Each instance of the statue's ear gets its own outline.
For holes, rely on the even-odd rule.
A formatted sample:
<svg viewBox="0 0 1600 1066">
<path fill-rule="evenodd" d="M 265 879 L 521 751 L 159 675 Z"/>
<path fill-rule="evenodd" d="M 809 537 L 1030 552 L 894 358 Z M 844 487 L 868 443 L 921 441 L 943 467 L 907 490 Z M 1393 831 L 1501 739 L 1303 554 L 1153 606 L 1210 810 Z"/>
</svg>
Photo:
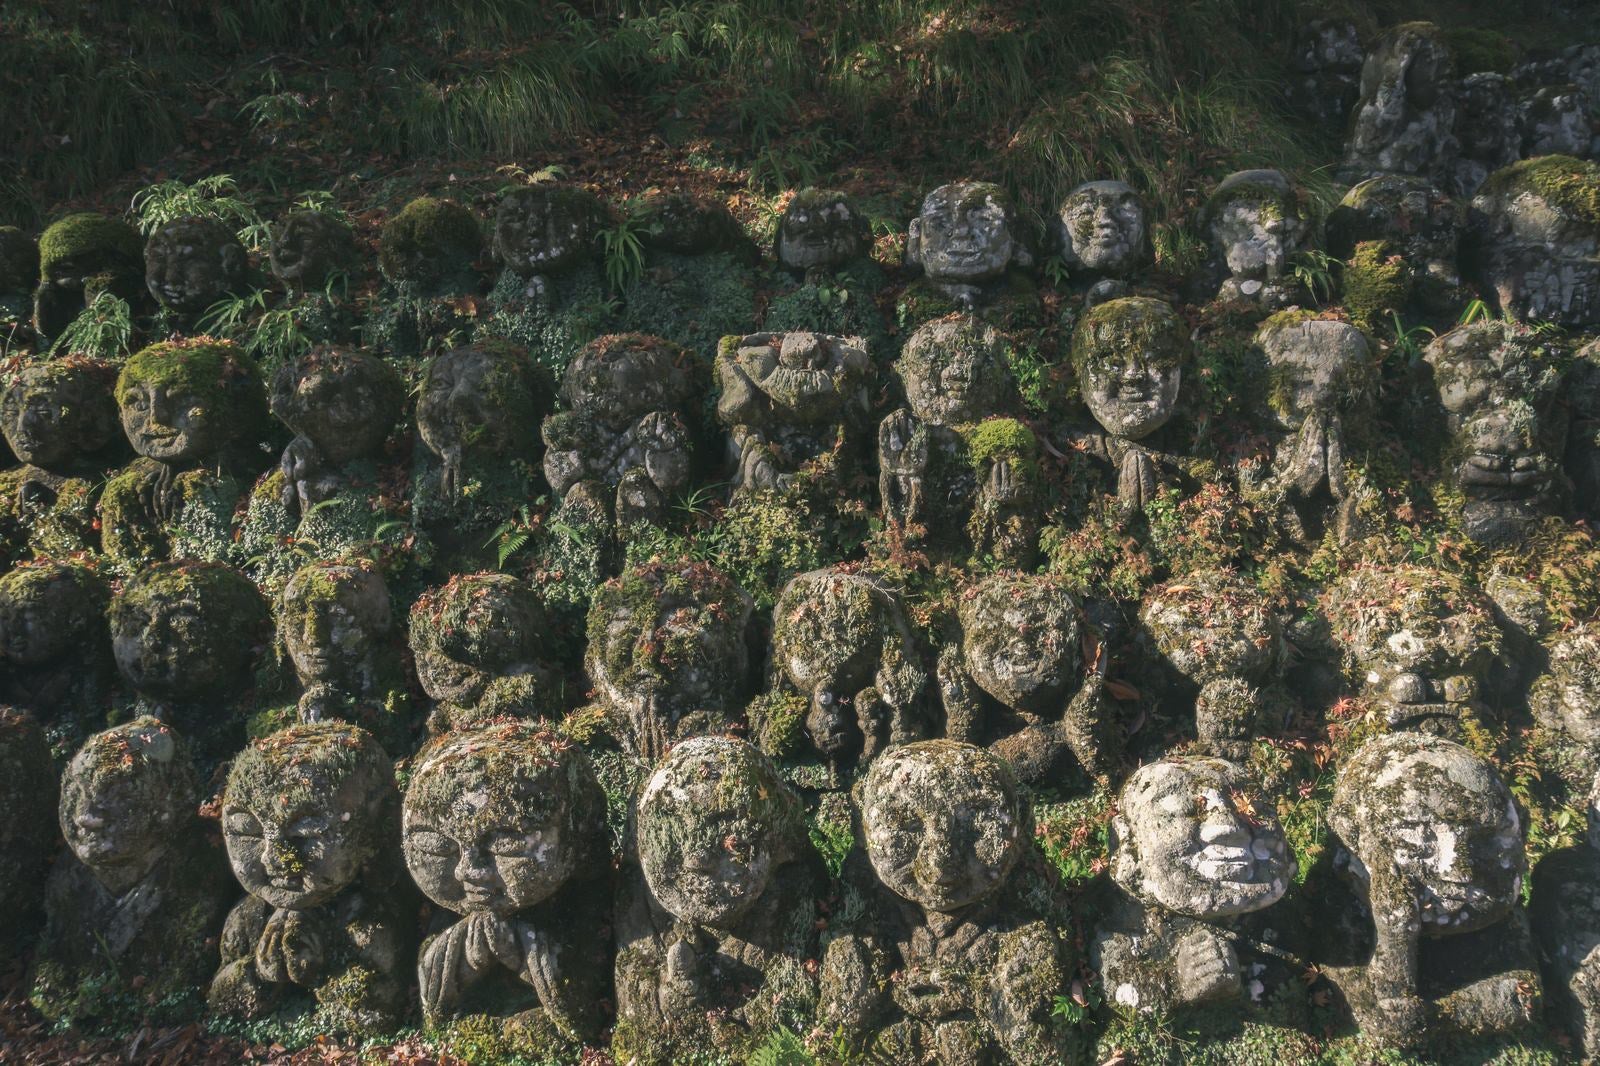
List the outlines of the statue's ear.
<svg viewBox="0 0 1600 1066">
<path fill-rule="evenodd" d="M 921 250 L 920 217 L 912 219 L 909 225 L 904 259 L 907 266 L 920 268 L 922 264 Z"/>
</svg>

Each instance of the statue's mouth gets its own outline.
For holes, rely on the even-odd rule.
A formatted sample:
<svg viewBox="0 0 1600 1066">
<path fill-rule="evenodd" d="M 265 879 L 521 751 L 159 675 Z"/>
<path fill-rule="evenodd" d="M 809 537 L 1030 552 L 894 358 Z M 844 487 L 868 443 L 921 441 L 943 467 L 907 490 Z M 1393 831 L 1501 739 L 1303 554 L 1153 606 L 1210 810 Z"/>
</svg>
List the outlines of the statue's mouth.
<svg viewBox="0 0 1600 1066">
<path fill-rule="evenodd" d="M 1257 861 L 1248 847 L 1217 844 L 1207 846 L 1189 860 L 1190 867 L 1207 880 L 1223 882 L 1254 883 Z"/>
<path fill-rule="evenodd" d="M 1462 490 L 1470 497 L 1480 500 L 1522 500 L 1542 494 L 1550 483 L 1550 474 L 1541 456 L 1535 453 L 1519 453 L 1479 452 L 1471 455 L 1460 465 L 1458 476 Z"/>
</svg>

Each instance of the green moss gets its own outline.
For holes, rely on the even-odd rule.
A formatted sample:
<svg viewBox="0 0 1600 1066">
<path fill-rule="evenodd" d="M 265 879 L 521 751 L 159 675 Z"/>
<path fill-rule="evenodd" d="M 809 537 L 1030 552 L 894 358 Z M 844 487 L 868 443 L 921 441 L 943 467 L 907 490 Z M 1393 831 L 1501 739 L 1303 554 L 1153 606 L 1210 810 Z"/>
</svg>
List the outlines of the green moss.
<svg viewBox="0 0 1600 1066">
<path fill-rule="evenodd" d="M 969 459 L 975 471 L 982 472 L 996 459 L 1006 458 L 1013 460 L 1013 471 L 1028 481 L 1038 477 L 1038 444 L 1036 436 L 1030 428 L 1017 420 L 1006 418 L 991 418 L 979 423 L 963 426 L 958 429 L 966 441 Z"/>
<path fill-rule="evenodd" d="M 229 633 L 232 641 L 242 644 L 252 643 L 270 629 L 270 617 L 260 593 L 249 579 L 231 567 L 213 562 L 182 561 L 157 565 L 143 570 L 128 580 L 110 604 L 108 616 L 113 626 L 129 625 L 153 611 L 181 602 L 202 604 L 208 629 Z"/>
<path fill-rule="evenodd" d="M 1491 174 L 1478 192 L 1481 197 L 1511 197 L 1522 191 L 1534 192 L 1568 215 L 1590 225 L 1600 225 L 1600 163 L 1585 161 L 1562 155 L 1547 155 L 1519 161 Z"/>
<path fill-rule="evenodd" d="M 67 216 L 48 227 L 41 236 L 38 249 L 40 273 L 47 279 L 56 278 L 61 268 L 69 265 L 76 271 L 81 271 L 85 265 L 92 264 L 119 274 L 130 270 L 143 273 L 143 241 L 136 229 L 122 221 L 92 213 L 79 213 Z"/>
<path fill-rule="evenodd" d="M 790 753 L 800 740 L 808 704 L 802 695 L 776 688 L 756 696 L 747 707 L 746 714 L 752 737 L 761 751 L 773 758 L 781 758 Z"/>
<path fill-rule="evenodd" d="M 1442 38 L 1454 55 L 1457 73 L 1461 76 L 1482 72 L 1507 73 L 1515 64 L 1519 55 L 1515 43 L 1503 34 L 1492 30 L 1468 27 L 1454 27 L 1443 31 Z"/>
<path fill-rule="evenodd" d="M 1189 348 L 1188 329 L 1171 306 L 1164 301 L 1143 297 L 1127 297 L 1098 304 L 1081 318 L 1075 331 L 1072 344 L 1072 364 L 1080 378 L 1093 366 L 1115 359 L 1118 363 L 1130 352 L 1137 352 L 1145 362 L 1161 367 L 1175 367 L 1182 364 Z"/>
<path fill-rule="evenodd" d="M 746 333 L 757 320 L 755 273 L 744 258 L 724 251 L 705 255 L 687 255 L 671 252 L 656 252 L 650 256 L 643 274 L 623 291 L 620 330 L 658 335 L 685 347 L 708 365 L 722 336 Z"/>
<path fill-rule="evenodd" d="M 1369 333 L 1407 305 L 1411 287 L 1411 274 L 1403 258 L 1393 252 L 1389 243 L 1380 241 L 1365 241 L 1357 244 L 1354 254 L 1346 264 L 1343 273 L 1344 303 L 1353 323 Z"/>
<path fill-rule="evenodd" d="M 127 403 L 129 392 L 139 384 L 187 394 L 196 403 L 212 409 L 208 412 L 220 423 L 233 427 L 232 438 L 241 439 L 260 430 L 266 421 L 266 396 L 261 374 L 254 361 L 234 342 L 203 337 L 158 342 L 143 349 L 126 361 L 118 377 L 115 392 L 118 405 Z"/>
<path fill-rule="evenodd" d="M 452 201 L 423 196 L 413 200 L 383 226 L 380 239 L 379 266 L 385 277 L 395 283 L 406 282 L 425 287 L 451 278 L 467 270 L 482 250 L 483 238 L 477 219 L 468 209 Z"/>
</svg>

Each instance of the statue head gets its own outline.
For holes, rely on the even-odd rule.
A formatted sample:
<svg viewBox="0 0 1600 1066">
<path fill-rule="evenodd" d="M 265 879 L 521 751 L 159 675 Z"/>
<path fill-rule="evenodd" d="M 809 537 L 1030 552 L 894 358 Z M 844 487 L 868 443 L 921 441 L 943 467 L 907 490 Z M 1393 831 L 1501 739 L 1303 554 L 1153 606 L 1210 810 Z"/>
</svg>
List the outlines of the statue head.
<svg viewBox="0 0 1600 1066">
<path fill-rule="evenodd" d="M 610 866 L 604 796 L 587 757 L 571 742 L 526 722 L 503 722 L 444 735 L 426 745 L 416 758 L 403 802 L 402 829 L 405 860 L 415 882 L 434 903 L 457 914 L 487 913 L 505 917 L 547 901 L 574 878 L 587 878 Z"/>
<path fill-rule="evenodd" d="M 1523 822 L 1513 798 L 1494 767 L 1457 743 L 1427 734 L 1398 732 L 1368 741 L 1339 769 L 1327 823 L 1350 854 L 1344 872 L 1365 896 L 1380 873 L 1389 874 L 1406 898 L 1371 901 L 1374 907 L 1417 906 L 1425 933 L 1435 935 L 1479 929 L 1505 917 L 1519 902 L 1526 864 Z"/>
<path fill-rule="evenodd" d="M 254 584 L 243 574 L 223 564 L 187 561 L 161 564 L 143 570 L 126 581 L 109 606 L 113 654 L 120 673 L 138 693 L 159 700 L 215 700 L 219 702 L 250 684 L 253 659 L 271 629 L 269 612 Z"/>
<path fill-rule="evenodd" d="M 1275 280 L 1288 272 L 1290 259 L 1307 237 L 1309 226 L 1301 216 L 1294 188 L 1280 171 L 1272 170 L 1251 170 L 1232 173 L 1216 187 L 1201 211 L 1201 228 L 1208 238 L 1218 259 L 1224 262 L 1230 274 L 1247 282 L 1241 289 L 1247 296 L 1253 294 L 1247 283 Z"/>
<path fill-rule="evenodd" d="M 1229 570 L 1191 570 L 1175 580 L 1155 587 L 1145 596 L 1139 618 L 1161 657 L 1181 675 L 1198 684 L 1234 677 L 1258 683 L 1271 674 L 1287 653 L 1281 626 L 1267 599 L 1255 585 Z"/>
<path fill-rule="evenodd" d="M 66 216 L 47 227 L 39 238 L 38 259 L 41 280 L 51 286 L 82 291 L 93 278 L 108 274 L 119 282 L 136 281 L 143 276 L 143 242 L 137 229 L 118 218 L 85 212 Z M 122 283 L 118 288 L 132 288 Z"/>
<path fill-rule="evenodd" d="M 1504 313 L 1521 320 L 1545 320 L 1564 327 L 1591 328 L 1600 318 L 1600 163 L 1559 155 L 1547 155 L 1516 162 L 1489 175 L 1474 197 L 1470 211 L 1467 259 L 1470 273 Z"/>
<path fill-rule="evenodd" d="M 512 189 L 501 199 L 494 222 L 492 244 L 494 255 L 508 267 L 524 276 L 557 272 L 594 255 L 606 211 L 597 198 L 579 188 L 558 183 L 544 182 Z"/>
<path fill-rule="evenodd" d="M 652 411 L 675 410 L 684 404 L 695 390 L 692 356 L 687 350 L 668 340 L 644 334 L 629 333 L 603 336 L 587 343 L 575 354 L 564 375 L 560 393 L 567 407 L 617 430 Z"/>
<path fill-rule="evenodd" d="M 215 220 L 198 217 L 186 217 L 169 222 L 151 234 L 144 248 L 146 284 L 150 292 L 165 308 L 184 313 L 199 313 L 243 286 L 248 268 L 248 256 L 243 246 L 228 228 Z"/>
<path fill-rule="evenodd" d="M 764 895 L 780 867 L 800 859 L 810 846 L 801 801 L 767 758 L 745 741 L 723 737 L 694 737 L 674 746 L 642 786 L 635 811 L 635 834 L 639 863 L 652 896 L 673 918 L 721 929 L 731 928 Z"/>
<path fill-rule="evenodd" d="M 304 910 L 327 903 L 355 883 L 369 863 L 385 849 L 392 847 L 397 828 L 398 802 L 391 759 L 368 733 L 347 723 L 332 721 L 295 725 L 251 742 L 234 760 L 222 797 L 222 828 L 228 856 L 236 878 L 248 893 L 279 909 Z"/>
<path fill-rule="evenodd" d="M 976 684 L 1006 707 L 1040 711 L 1054 703 L 1058 711 L 1083 678 L 1081 639 L 1084 631 L 1081 610 L 1062 582 L 1050 576 L 1002 572 L 987 578 L 961 593 L 959 603 L 962 663 Z"/>
<path fill-rule="evenodd" d="M 531 588 L 508 574 L 481 573 L 454 576 L 445 585 L 424 592 L 412 607 L 409 618 L 409 639 L 419 681 L 425 692 L 436 701 L 465 705 L 476 703 L 495 679 L 533 674 L 542 670 L 540 650 L 552 636 L 543 606 Z"/>
<path fill-rule="evenodd" d="M 952 316 L 924 323 L 907 340 L 893 369 L 903 385 L 909 406 L 919 419 L 941 426 L 973 421 L 1012 410 L 1019 404 L 1016 384 L 1011 371 L 1012 346 L 995 328 L 970 316 Z"/>
<path fill-rule="evenodd" d="M 1204 757 L 1173 757 L 1146 764 L 1131 775 L 1121 792 L 1111 827 L 1111 875 L 1121 888 L 1145 902 L 1175 913 L 1202 919 L 1224 918 L 1259 910 L 1282 898 L 1296 869 L 1284 835 L 1269 804 L 1249 794 L 1251 787 L 1242 769 L 1224 760 Z"/>
<path fill-rule="evenodd" d="M 958 182 L 939 186 L 925 197 L 919 215 L 911 221 L 906 248 L 906 263 L 921 267 L 932 282 L 966 285 L 976 285 L 1001 277 L 1011 265 L 1029 269 L 1034 258 L 1025 241 L 1020 220 L 1008 195 L 997 185 L 981 182 Z"/>
<path fill-rule="evenodd" d="M 1457 260 L 1462 218 L 1454 200 L 1423 177 L 1399 174 L 1382 174 L 1358 183 L 1349 190 L 1327 218 L 1328 252 L 1343 260 L 1348 260 L 1361 242 L 1384 241 L 1401 250 L 1409 266 L 1418 274 L 1434 276 L 1451 285 L 1458 283 Z"/>
<path fill-rule="evenodd" d="M 692 193 L 651 190 L 644 195 L 635 215 L 638 234 L 646 249 L 690 256 L 717 253 L 730 253 L 741 258 L 756 259 L 758 254 L 737 220 L 721 200 Z"/>
<path fill-rule="evenodd" d="M 272 414 L 292 430 L 314 443 L 321 457 L 333 465 L 376 454 L 400 417 L 407 392 L 401 376 L 383 360 L 356 350 L 316 349 L 279 368 L 271 384 L 270 405 Z"/>
<path fill-rule="evenodd" d="M 1072 359 L 1084 402 L 1095 419 L 1111 434 L 1131 440 L 1143 439 L 1166 425 L 1176 411 L 1183 370 L 1191 349 L 1189 330 L 1168 303 L 1148 298 L 1126 297 L 1098 304 L 1083 315 L 1072 338 Z"/>
<path fill-rule="evenodd" d="M 1372 406 L 1377 390 L 1377 365 L 1364 334 L 1349 322 L 1314 317 L 1300 312 L 1283 312 L 1266 320 L 1255 334 L 1254 343 L 1267 357 L 1270 388 L 1268 401 L 1281 421 L 1291 429 L 1316 416 L 1329 416 Z"/>
<path fill-rule="evenodd" d="M 379 267 L 384 277 L 393 283 L 407 285 L 427 292 L 458 286 L 472 276 L 472 265 L 482 251 L 483 238 L 478 222 L 470 210 L 452 201 L 428 197 L 414 199 L 383 225 L 379 245 Z"/>
<path fill-rule="evenodd" d="M 293 291 L 312 292 L 322 289 L 338 274 L 354 275 L 360 267 L 360 251 L 350 225 L 332 213 L 300 209 L 289 212 L 272 232 L 269 255 L 272 273 Z"/>
<path fill-rule="evenodd" d="M 0 431 L 19 460 L 48 470 L 62 469 L 83 456 L 98 452 L 115 439 L 119 428 L 117 404 L 113 394 L 116 371 L 107 363 L 70 356 L 27 365 L 9 377 L 0 398 Z"/>
<path fill-rule="evenodd" d="M 547 397 L 539 391 L 535 375 L 522 350 L 492 342 L 452 349 L 432 360 L 424 376 L 416 413 L 418 431 L 426 445 L 448 463 L 452 457 L 520 457 L 532 454 L 540 416 Z"/>
<path fill-rule="evenodd" d="M 374 564 L 364 559 L 344 563 L 316 561 L 295 572 L 279 596 L 278 629 L 302 686 L 327 683 L 359 690 L 361 674 L 371 671 L 373 659 L 392 629 L 391 603 L 386 584 Z"/>
<path fill-rule="evenodd" d="M 244 442 L 264 427 L 266 414 L 264 387 L 254 362 L 232 342 L 202 337 L 156 343 L 138 352 L 125 363 L 115 385 L 123 430 L 137 454 L 173 465 L 194 464 L 237 442 Z"/>
<path fill-rule="evenodd" d="M 1559 730 L 1588 751 L 1600 754 L 1600 627 L 1591 624 L 1582 624 L 1563 634 L 1550 648 L 1548 673 L 1538 679 L 1529 695 L 1529 701 L 1539 721 L 1548 727 Z"/>
<path fill-rule="evenodd" d="M 893 893 L 931 912 L 953 913 L 996 894 L 1032 842 L 1031 814 L 1009 765 L 983 748 L 948 740 L 933 740 L 893 747 L 878 757 L 858 787 L 860 815 L 867 855 L 879 879 Z"/>
<path fill-rule="evenodd" d="M 1069 268 L 1107 277 L 1124 277 L 1150 264 L 1152 257 L 1147 212 L 1137 192 L 1124 182 L 1109 181 L 1089 181 L 1071 191 L 1061 205 L 1051 226 L 1055 244 Z"/>
<path fill-rule="evenodd" d="M 62 834 L 74 856 L 115 896 L 129 891 L 170 855 L 181 862 L 182 850 L 193 845 L 187 838 L 199 800 L 196 777 L 186 747 L 169 726 L 152 717 L 142 717 L 89 737 L 67 766 L 61 784 L 59 817 Z"/>
<path fill-rule="evenodd" d="M 870 228 L 866 216 L 848 195 L 840 191 L 810 187 L 796 193 L 787 206 L 778 226 L 774 255 L 784 268 L 801 274 L 815 268 L 826 270 L 838 268 L 869 253 L 872 241 Z"/>
<path fill-rule="evenodd" d="M 86 666 L 97 650 L 105 647 L 108 637 L 105 620 L 109 594 L 105 580 L 88 568 L 71 563 L 39 562 L 18 565 L 0 577 L 0 661 L 20 670 L 53 664 L 70 665 L 76 662 Z"/>
</svg>

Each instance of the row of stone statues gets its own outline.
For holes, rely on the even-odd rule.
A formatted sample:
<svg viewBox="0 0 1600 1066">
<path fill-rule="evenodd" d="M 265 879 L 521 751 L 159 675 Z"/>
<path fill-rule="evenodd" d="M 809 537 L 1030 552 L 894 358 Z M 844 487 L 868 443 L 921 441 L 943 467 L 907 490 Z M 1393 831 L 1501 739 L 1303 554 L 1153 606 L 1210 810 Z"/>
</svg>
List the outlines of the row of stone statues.
<svg viewBox="0 0 1600 1066">
<path fill-rule="evenodd" d="M 592 761 L 575 745 L 532 723 L 504 720 L 442 735 L 418 754 L 401 789 L 384 749 L 365 731 L 337 721 L 293 726 L 254 741 L 233 762 L 221 800 L 222 841 L 243 898 L 227 884 L 219 851 L 195 817 L 196 777 L 187 746 L 170 724 L 143 717 L 90 738 L 65 768 L 58 815 L 66 846 L 43 891 L 47 923 L 31 965 L 32 999 L 50 1017 L 72 1016 L 85 989 L 138 976 L 156 996 L 204 993 L 212 1013 L 256 1018 L 298 998 L 327 1032 L 364 1034 L 395 1028 L 418 1001 L 426 1022 L 487 1012 L 541 1048 L 596 1041 L 606 1024 L 598 1005 L 615 988 L 614 1050 L 620 1061 L 665 1062 L 694 1051 L 746 1052 L 778 1025 L 812 1025 L 811 1042 L 831 1051 L 874 1049 L 899 1061 L 1069 1062 L 1072 1036 L 1051 1014 L 1076 974 L 1071 914 L 1040 864 L 1029 805 L 1008 763 L 980 747 L 942 739 L 892 746 L 878 758 L 853 793 L 854 848 L 839 874 L 850 908 L 827 913 L 828 877 L 807 835 L 803 801 L 748 742 L 714 735 L 682 741 L 649 769 L 629 803 L 620 870 L 613 874 L 604 795 Z M 1595 1052 L 1600 1018 L 1595 992 L 1600 833 L 1540 863 L 1528 912 L 1522 906 L 1525 831 L 1514 799 L 1492 766 L 1459 744 L 1425 734 L 1397 733 L 1366 740 L 1341 767 L 1327 818 L 1345 894 L 1325 885 L 1314 914 L 1281 914 L 1297 870 L 1282 829 L 1237 765 L 1205 756 L 1170 757 L 1142 766 L 1123 785 L 1111 829 L 1110 882 L 1086 943 L 1110 999 L 1128 1008 L 1166 1013 L 1261 998 L 1315 964 L 1367 1033 L 1397 1046 L 1440 1032 L 1513 1034 L 1537 1021 L 1545 997 Z M 36 907 L 48 844 L 54 771 L 36 722 L 3 711 L 0 726 L 10 776 L 1 899 L 14 916 Z M 436 907 L 419 945 L 412 885 Z"/>
</svg>

